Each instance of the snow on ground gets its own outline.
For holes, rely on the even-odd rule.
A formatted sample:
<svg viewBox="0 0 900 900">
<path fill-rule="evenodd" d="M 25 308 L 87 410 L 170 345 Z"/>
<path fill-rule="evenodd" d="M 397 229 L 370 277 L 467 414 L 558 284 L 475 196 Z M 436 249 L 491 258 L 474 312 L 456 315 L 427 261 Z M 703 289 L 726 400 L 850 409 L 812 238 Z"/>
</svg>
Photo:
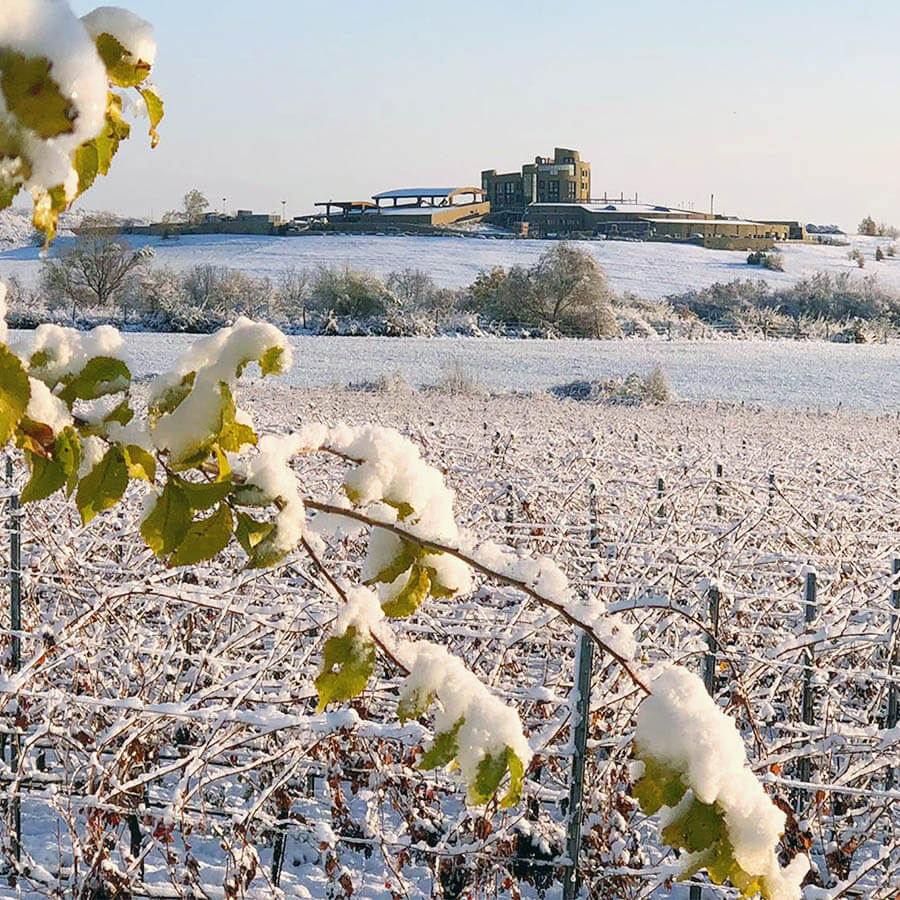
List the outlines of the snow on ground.
<svg viewBox="0 0 900 900">
<path fill-rule="evenodd" d="M 277 277 L 286 267 L 311 268 L 328 265 L 351 266 L 384 275 L 392 271 L 411 267 L 427 271 L 441 287 L 458 287 L 470 284 L 480 270 L 489 270 L 497 266 L 530 265 L 553 243 L 548 241 L 457 237 L 387 236 L 323 236 L 277 237 L 238 235 L 200 235 L 171 240 L 140 236 L 129 238 L 136 245 L 150 244 L 156 252 L 156 264 L 182 269 L 205 264 L 237 268 L 258 276 Z M 851 246 L 860 246 L 867 258 L 867 267 L 861 270 L 846 257 L 849 248 L 809 244 L 784 244 L 785 270 L 784 274 L 746 265 L 746 252 L 713 251 L 692 245 L 612 241 L 577 241 L 604 267 L 615 289 L 653 299 L 738 278 L 760 278 L 772 284 L 788 284 L 819 271 L 848 272 L 855 278 L 876 273 L 881 281 L 900 289 L 900 257 L 874 262 L 875 246 L 887 247 L 889 240 L 851 237 Z M 0 213 L 0 278 L 14 276 L 25 282 L 35 283 L 40 267 L 39 248 L 28 245 L 16 213 Z M 50 254 L 62 253 L 75 240 L 71 236 L 58 239 Z"/>
<path fill-rule="evenodd" d="M 900 345 L 849 345 L 820 342 L 768 341 L 724 341 L 708 342 L 533 340 L 446 338 L 391 338 L 298 336 L 290 338 L 296 363 L 284 382 L 298 386 L 323 387 L 376 380 L 398 372 L 414 387 L 438 383 L 449 365 L 459 363 L 487 392 L 540 391 L 575 380 L 612 377 L 635 371 L 644 376 L 659 364 L 678 398 L 684 400 L 713 400 L 769 406 L 864 409 L 874 411 L 900 410 Z M 125 339 L 135 376 L 144 378 L 168 369 L 194 338 L 190 335 L 127 333 Z"/>
</svg>

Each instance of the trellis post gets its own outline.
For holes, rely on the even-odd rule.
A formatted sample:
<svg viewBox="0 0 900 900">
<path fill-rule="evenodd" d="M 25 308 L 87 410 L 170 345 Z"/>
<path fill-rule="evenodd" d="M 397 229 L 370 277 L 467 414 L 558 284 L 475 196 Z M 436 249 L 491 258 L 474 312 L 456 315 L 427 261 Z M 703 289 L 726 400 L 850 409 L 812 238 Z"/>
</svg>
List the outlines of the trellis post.
<svg viewBox="0 0 900 900">
<path fill-rule="evenodd" d="M 578 866 L 583 808 L 583 789 L 589 720 L 591 679 L 593 664 L 593 641 L 587 632 L 582 631 L 576 648 L 575 673 L 572 701 L 572 714 L 573 718 L 572 735 L 573 753 L 569 795 L 566 851 L 571 864 L 565 870 L 563 890 L 563 900 L 574 900 L 579 888 Z"/>
<path fill-rule="evenodd" d="M 804 666 L 802 696 L 802 720 L 805 726 L 812 726 L 815 722 L 815 707 L 812 683 L 814 659 L 812 647 L 804 651 Z M 805 607 L 805 621 L 807 626 L 814 621 L 817 611 L 817 586 L 816 573 L 810 570 L 806 574 L 804 595 Z M 798 764 L 798 780 L 808 783 L 811 775 L 811 759 L 807 756 L 802 756 Z M 801 798 L 805 789 L 797 790 L 795 805 L 799 812 Z"/>
<path fill-rule="evenodd" d="M 886 724 L 887 729 L 895 728 L 900 718 L 900 698 L 896 681 L 898 664 L 900 666 L 900 653 L 898 649 L 897 627 L 900 608 L 900 558 L 893 558 L 892 563 L 892 572 L 890 634 L 889 646 L 890 654 L 888 661 L 888 696 Z M 893 786 L 895 778 L 895 767 L 889 767 L 887 778 L 887 789 L 890 790 Z"/>
<path fill-rule="evenodd" d="M 707 639 L 709 650 L 704 659 L 704 682 L 706 689 L 710 696 L 715 696 L 715 679 L 717 663 L 718 635 L 720 612 L 720 593 L 717 585 L 711 585 L 708 592 L 710 619 L 711 627 Z"/>
<path fill-rule="evenodd" d="M 6 457 L 6 480 L 10 490 L 8 503 L 10 536 L 9 551 L 10 617 L 11 643 L 11 670 L 18 673 L 21 663 L 21 646 L 20 642 L 21 622 L 21 512 L 18 493 L 14 491 L 13 478 L 13 463 L 11 457 Z M 13 842 L 13 853 L 18 862 L 21 858 L 21 816 L 20 799 L 17 792 L 12 801 L 12 811 L 14 835 Z M 10 770 L 17 771 L 20 751 L 20 739 L 18 734 L 14 734 L 10 743 Z"/>
</svg>

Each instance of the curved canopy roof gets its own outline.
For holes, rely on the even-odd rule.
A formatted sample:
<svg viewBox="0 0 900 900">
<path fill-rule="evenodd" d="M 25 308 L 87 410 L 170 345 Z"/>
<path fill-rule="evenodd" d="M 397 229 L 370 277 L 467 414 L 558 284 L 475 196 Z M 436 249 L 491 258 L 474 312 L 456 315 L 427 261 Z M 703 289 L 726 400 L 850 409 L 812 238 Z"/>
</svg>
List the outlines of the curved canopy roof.
<svg viewBox="0 0 900 900">
<path fill-rule="evenodd" d="M 407 188 L 396 189 L 382 192 L 372 196 L 374 200 L 389 199 L 433 198 L 442 197 L 450 198 L 459 194 L 485 194 L 481 188 L 471 186 L 467 187 L 441 187 Z"/>
</svg>

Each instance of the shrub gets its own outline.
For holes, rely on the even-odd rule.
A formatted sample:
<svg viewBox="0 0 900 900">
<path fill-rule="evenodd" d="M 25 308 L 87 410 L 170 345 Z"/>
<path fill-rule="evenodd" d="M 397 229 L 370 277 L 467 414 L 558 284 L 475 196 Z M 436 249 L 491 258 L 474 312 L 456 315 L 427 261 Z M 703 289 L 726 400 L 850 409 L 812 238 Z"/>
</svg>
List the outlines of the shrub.
<svg viewBox="0 0 900 900">
<path fill-rule="evenodd" d="M 883 261 L 885 257 L 884 251 L 882 250 L 881 246 L 876 247 L 875 258 L 876 261 L 879 262 Z"/>
<path fill-rule="evenodd" d="M 895 257 L 897 253 L 897 248 L 896 244 L 892 243 L 887 246 L 886 255 L 889 257 Z"/>
<path fill-rule="evenodd" d="M 324 316 L 349 317 L 358 321 L 385 316 L 391 306 L 395 306 L 396 300 L 381 280 L 373 274 L 349 268 L 323 267 L 316 273 L 311 293 L 312 306 Z"/>
<path fill-rule="evenodd" d="M 783 254 L 776 251 L 769 253 L 763 254 L 762 261 L 762 266 L 767 269 L 775 271 L 784 272 L 785 268 Z"/>
<path fill-rule="evenodd" d="M 865 258 L 860 248 L 854 248 L 848 252 L 848 259 L 855 262 L 859 268 L 863 268 L 865 265 Z"/>
<path fill-rule="evenodd" d="M 434 385 L 429 386 L 429 389 L 437 392 L 456 396 L 461 395 L 476 395 L 484 392 L 475 375 L 459 359 L 446 363 L 442 367 L 442 375 Z"/>
<path fill-rule="evenodd" d="M 660 365 L 656 365 L 646 379 L 644 385 L 644 393 L 647 400 L 652 403 L 661 404 L 668 402 L 672 399 L 672 392 Z"/>
</svg>

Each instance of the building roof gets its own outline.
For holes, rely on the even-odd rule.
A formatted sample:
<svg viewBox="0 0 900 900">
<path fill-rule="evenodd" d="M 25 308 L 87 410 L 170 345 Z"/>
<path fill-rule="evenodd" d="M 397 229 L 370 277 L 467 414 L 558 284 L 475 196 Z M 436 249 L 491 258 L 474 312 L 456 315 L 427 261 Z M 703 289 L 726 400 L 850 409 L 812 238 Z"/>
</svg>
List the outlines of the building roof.
<svg viewBox="0 0 900 900">
<path fill-rule="evenodd" d="M 653 205 L 630 202 L 568 202 L 558 201 L 560 202 L 535 202 L 528 205 L 532 207 L 577 207 L 593 213 L 609 212 L 634 213 L 645 215 L 674 212 L 679 213 L 687 213 L 691 211 L 673 208 L 662 205 Z"/>
<path fill-rule="evenodd" d="M 655 224 L 681 224 L 704 225 L 717 225 L 721 226 L 730 225 L 746 225 L 761 226 L 762 223 L 746 220 L 727 218 L 710 219 L 708 218 L 688 218 L 684 219 L 662 218 L 647 218 L 646 221 Z"/>
<path fill-rule="evenodd" d="M 483 194 L 484 192 L 481 188 L 472 186 L 442 187 L 408 188 L 396 189 L 382 192 L 373 196 L 374 200 L 386 199 L 419 198 L 452 197 L 458 194 L 466 194 L 470 193 Z"/>
</svg>

